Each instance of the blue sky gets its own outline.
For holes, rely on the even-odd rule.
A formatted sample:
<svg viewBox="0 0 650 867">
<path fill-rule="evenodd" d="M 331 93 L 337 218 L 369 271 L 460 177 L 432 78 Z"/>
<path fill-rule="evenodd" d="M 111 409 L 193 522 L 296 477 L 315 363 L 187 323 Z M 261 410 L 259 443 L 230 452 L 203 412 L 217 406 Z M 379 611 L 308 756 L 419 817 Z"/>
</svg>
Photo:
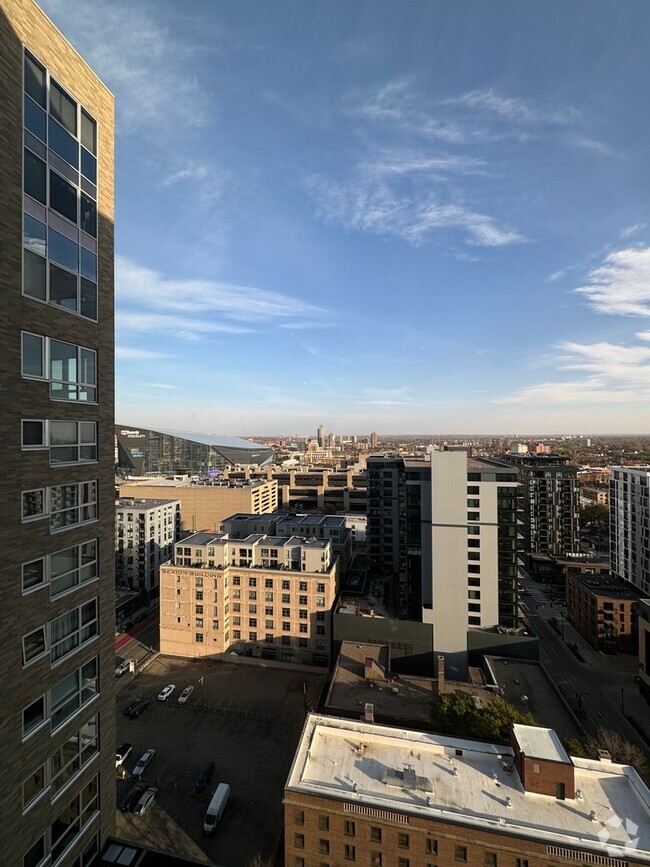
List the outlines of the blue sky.
<svg viewBox="0 0 650 867">
<path fill-rule="evenodd" d="M 117 99 L 116 166 L 117 421 L 131 425 L 154 425 L 242 435 L 313 432 L 320 421 L 337 432 L 648 432 L 650 416 L 650 115 L 648 111 L 650 7 L 646 0 L 522 3 L 518 0 L 391 0 L 218 0 L 42 0 L 43 8 L 112 89 Z"/>
</svg>

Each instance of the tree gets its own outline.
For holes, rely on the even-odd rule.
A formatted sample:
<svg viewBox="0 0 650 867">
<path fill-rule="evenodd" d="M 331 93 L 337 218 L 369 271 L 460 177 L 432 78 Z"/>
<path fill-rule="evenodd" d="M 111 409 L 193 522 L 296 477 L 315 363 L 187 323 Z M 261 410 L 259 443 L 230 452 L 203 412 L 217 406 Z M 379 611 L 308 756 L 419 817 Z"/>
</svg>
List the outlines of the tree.
<svg viewBox="0 0 650 867">
<path fill-rule="evenodd" d="M 626 739 L 616 731 L 602 728 L 594 735 L 587 738 L 585 744 L 587 755 L 594 758 L 598 757 L 598 750 L 605 750 L 609 752 L 613 762 L 630 765 L 634 767 L 642 778 L 646 781 L 650 780 L 650 764 L 646 752 Z"/>
<path fill-rule="evenodd" d="M 585 527 L 589 525 L 596 526 L 601 529 L 606 525 L 609 517 L 609 511 L 608 506 L 594 503 L 586 506 L 580 511 L 580 520 L 581 526 Z"/>
<path fill-rule="evenodd" d="M 499 697 L 495 698 L 484 707 L 477 707 L 471 695 L 462 694 L 444 694 L 435 698 L 432 702 L 432 721 L 435 729 L 443 733 L 452 734 L 468 738 L 477 738 L 491 741 L 508 742 L 511 723 L 534 725 L 535 721 L 531 713 L 520 711 L 504 699 Z"/>
</svg>

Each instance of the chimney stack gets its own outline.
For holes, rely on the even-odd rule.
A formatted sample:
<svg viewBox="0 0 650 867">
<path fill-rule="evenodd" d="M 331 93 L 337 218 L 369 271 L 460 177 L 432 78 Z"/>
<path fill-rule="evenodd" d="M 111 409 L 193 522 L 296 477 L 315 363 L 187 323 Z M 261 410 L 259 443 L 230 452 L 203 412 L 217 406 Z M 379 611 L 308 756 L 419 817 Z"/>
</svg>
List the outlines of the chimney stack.
<svg viewBox="0 0 650 867">
<path fill-rule="evenodd" d="M 374 704 L 369 702 L 365 703 L 364 716 L 364 721 L 368 723 L 374 723 Z"/>
<path fill-rule="evenodd" d="M 445 659 L 444 655 L 438 655 L 437 660 L 437 685 L 438 695 L 444 694 L 445 690 Z"/>
</svg>

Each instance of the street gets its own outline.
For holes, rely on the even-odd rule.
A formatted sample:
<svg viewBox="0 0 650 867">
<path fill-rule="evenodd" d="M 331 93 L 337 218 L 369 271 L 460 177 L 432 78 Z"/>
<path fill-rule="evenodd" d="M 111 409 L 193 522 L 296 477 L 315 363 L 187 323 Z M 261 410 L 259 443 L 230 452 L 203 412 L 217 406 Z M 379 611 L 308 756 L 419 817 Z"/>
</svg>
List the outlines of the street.
<svg viewBox="0 0 650 867">
<path fill-rule="evenodd" d="M 522 582 L 526 591 L 521 602 L 522 609 L 529 621 L 531 627 L 540 639 L 540 658 L 553 682 L 557 686 L 572 710 L 579 717 L 586 734 L 594 734 L 600 727 L 617 731 L 628 740 L 647 751 L 648 745 L 623 714 L 616 700 L 624 689 L 622 700 L 628 695 L 628 705 L 639 707 L 638 690 L 633 681 L 634 659 L 631 664 L 623 660 L 623 665 L 628 671 L 616 670 L 608 659 L 587 645 L 565 618 L 566 608 L 556 597 L 552 605 L 546 587 L 525 577 Z M 579 662 L 565 642 L 576 642 L 586 662 Z M 563 620 L 564 641 L 549 622 L 553 617 Z"/>
<path fill-rule="evenodd" d="M 134 625 L 127 633 L 116 636 L 115 650 L 118 657 L 129 659 L 133 658 L 138 662 L 151 655 L 151 650 L 158 651 L 159 647 L 159 615 L 157 611 L 139 623 Z"/>
</svg>

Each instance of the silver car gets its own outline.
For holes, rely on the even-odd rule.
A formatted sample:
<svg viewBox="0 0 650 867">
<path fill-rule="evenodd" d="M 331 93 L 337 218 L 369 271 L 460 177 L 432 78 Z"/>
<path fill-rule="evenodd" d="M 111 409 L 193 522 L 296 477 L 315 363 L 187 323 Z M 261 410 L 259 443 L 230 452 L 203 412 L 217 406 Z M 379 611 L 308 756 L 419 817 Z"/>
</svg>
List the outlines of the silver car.
<svg viewBox="0 0 650 867">
<path fill-rule="evenodd" d="M 132 772 L 132 776 L 137 779 L 141 779 L 144 772 L 154 758 L 155 756 L 155 749 L 148 749 L 141 757 L 138 761 Z"/>
<path fill-rule="evenodd" d="M 133 811 L 134 815 L 140 816 L 146 813 L 153 805 L 157 792 L 157 787 L 150 787 L 142 794 Z"/>
</svg>

